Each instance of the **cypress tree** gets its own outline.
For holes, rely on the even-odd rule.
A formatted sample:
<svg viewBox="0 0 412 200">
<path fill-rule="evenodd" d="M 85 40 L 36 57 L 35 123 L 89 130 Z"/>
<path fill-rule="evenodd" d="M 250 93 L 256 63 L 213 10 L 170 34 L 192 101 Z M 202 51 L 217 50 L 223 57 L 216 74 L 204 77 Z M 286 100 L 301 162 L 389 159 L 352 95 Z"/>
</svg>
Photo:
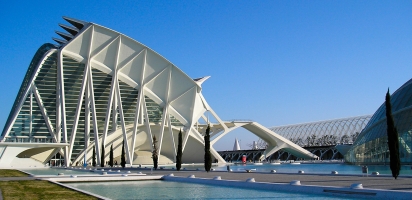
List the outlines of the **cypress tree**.
<svg viewBox="0 0 412 200">
<path fill-rule="evenodd" d="M 392 175 L 396 180 L 398 176 L 400 171 L 401 166 L 399 154 L 399 142 L 398 133 L 396 128 L 394 124 L 394 120 L 392 115 L 391 106 L 391 100 L 389 92 L 389 89 L 387 90 L 385 101 L 386 110 L 387 126 L 388 147 L 390 155 L 390 168 L 392 172 Z"/>
<path fill-rule="evenodd" d="M 114 161 L 113 156 L 113 145 L 112 143 L 110 150 L 109 164 L 112 168 L 113 166 L 113 159 Z"/>
<path fill-rule="evenodd" d="M 154 168 L 156 171 L 158 167 L 158 153 L 157 144 L 157 140 L 155 136 L 153 136 L 153 149 L 152 156 Z"/>
<path fill-rule="evenodd" d="M 124 168 L 125 168 L 126 163 L 125 156 L 124 141 L 123 139 L 122 146 L 121 161 L 121 163 L 120 163 L 123 169 Z"/>
<path fill-rule="evenodd" d="M 95 167 L 96 167 L 96 158 L 95 147 L 93 147 L 92 161 L 92 166 Z"/>
<path fill-rule="evenodd" d="M 176 167 L 177 171 L 180 171 L 182 162 L 182 135 L 181 128 L 178 135 L 178 150 L 176 158 Z"/>
<path fill-rule="evenodd" d="M 204 163 L 205 169 L 208 173 L 210 171 L 212 163 L 212 160 L 210 150 L 210 125 L 208 124 L 204 138 L 205 144 L 205 150 Z"/>
<path fill-rule="evenodd" d="M 103 167 L 105 166 L 105 149 L 103 144 L 102 142 L 101 148 L 102 146 L 101 157 L 101 161 L 100 166 Z"/>
</svg>

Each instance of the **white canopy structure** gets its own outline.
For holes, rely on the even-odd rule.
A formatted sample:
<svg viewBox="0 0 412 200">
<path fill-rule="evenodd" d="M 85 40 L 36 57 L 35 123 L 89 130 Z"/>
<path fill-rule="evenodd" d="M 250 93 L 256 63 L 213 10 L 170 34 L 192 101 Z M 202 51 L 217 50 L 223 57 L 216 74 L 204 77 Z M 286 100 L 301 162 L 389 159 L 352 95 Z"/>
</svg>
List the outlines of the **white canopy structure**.
<svg viewBox="0 0 412 200">
<path fill-rule="evenodd" d="M 60 143 L 67 144 L 59 152 L 64 155 L 66 166 L 84 161 L 91 164 L 93 148 L 96 153 L 97 163 L 100 164 L 102 148 L 106 148 L 104 156 L 109 157 L 109 147 L 113 146 L 115 160 L 119 160 L 123 143 L 124 144 L 127 165 L 152 163 L 153 137 L 157 138 L 159 163 L 173 163 L 176 157 L 177 147 L 177 136 L 180 129 L 183 133 L 183 163 L 196 163 L 203 162 L 204 146 L 204 134 L 206 126 L 206 117 L 210 114 L 218 123 L 210 123 L 212 131 L 211 145 L 235 128 L 242 127 L 257 135 L 269 144 L 267 155 L 281 149 L 287 150 L 302 158 L 316 158 L 316 156 L 255 122 L 223 122 L 208 104 L 202 94 L 202 84 L 208 77 L 193 79 L 163 57 L 146 46 L 120 33 L 96 24 L 65 17 L 63 18 L 73 26 L 59 24 L 68 33 L 56 32 L 62 39 L 52 38 L 61 45 L 44 44 L 36 53 L 26 75 L 1 136 L 1 143 Z M 212 146 L 211 151 L 213 157 L 221 163 L 225 162 Z"/>
</svg>

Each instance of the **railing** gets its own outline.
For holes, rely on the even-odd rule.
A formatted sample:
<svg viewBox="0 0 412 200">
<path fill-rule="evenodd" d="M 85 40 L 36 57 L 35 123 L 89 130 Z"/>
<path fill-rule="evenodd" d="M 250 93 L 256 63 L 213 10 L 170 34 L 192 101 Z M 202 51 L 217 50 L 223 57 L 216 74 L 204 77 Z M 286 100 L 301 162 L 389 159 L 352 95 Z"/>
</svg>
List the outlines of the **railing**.
<svg viewBox="0 0 412 200">
<path fill-rule="evenodd" d="M 3 139 L 3 142 L 7 142 L 22 143 L 54 143 L 53 140 L 53 138 L 29 138 L 13 137 L 10 137 Z"/>
</svg>

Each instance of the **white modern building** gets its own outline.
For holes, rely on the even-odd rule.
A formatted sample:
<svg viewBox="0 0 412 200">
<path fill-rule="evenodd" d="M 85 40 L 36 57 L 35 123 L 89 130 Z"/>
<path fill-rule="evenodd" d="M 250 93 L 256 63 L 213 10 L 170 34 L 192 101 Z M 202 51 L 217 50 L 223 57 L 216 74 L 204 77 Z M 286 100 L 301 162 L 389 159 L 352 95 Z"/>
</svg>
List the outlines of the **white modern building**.
<svg viewBox="0 0 412 200">
<path fill-rule="evenodd" d="M 242 127 L 261 138 L 269 144 L 265 155 L 269 155 L 281 149 L 289 152 L 301 158 L 310 159 L 316 156 L 258 123 L 250 121 L 222 121 L 209 105 L 202 94 L 202 85 L 209 77 L 192 79 L 172 63 L 148 47 L 120 33 L 96 24 L 65 17 L 63 18 L 72 25 L 59 24 L 66 32 L 55 31 L 61 38 L 53 38 L 59 45 L 46 44 L 39 48 L 31 62 L 1 135 L 0 150 L 0 167 L 7 167 L 36 162 L 43 165 L 57 155 L 64 158 L 65 165 L 73 165 L 84 162 L 91 163 L 93 148 L 96 153 L 97 162 L 99 165 L 103 147 L 107 161 L 110 149 L 113 145 L 115 160 L 120 161 L 123 140 L 127 165 L 152 164 L 153 135 L 157 138 L 159 164 L 174 163 L 176 156 L 178 131 L 183 130 L 183 163 L 202 163 L 204 159 L 204 134 L 208 121 L 211 126 L 211 154 L 220 164 L 225 162 L 213 148 L 213 144 L 229 132 Z"/>
</svg>

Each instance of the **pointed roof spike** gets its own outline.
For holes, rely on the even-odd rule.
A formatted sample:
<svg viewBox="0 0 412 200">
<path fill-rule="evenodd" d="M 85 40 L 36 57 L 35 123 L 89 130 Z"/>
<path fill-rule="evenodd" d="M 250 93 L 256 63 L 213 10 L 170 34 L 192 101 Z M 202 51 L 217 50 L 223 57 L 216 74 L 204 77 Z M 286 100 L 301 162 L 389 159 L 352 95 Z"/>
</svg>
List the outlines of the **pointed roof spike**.
<svg viewBox="0 0 412 200">
<path fill-rule="evenodd" d="M 68 42 L 57 38 L 52 38 L 52 39 L 61 45 L 63 45 L 67 43 Z"/>
<path fill-rule="evenodd" d="M 212 76 L 204 76 L 206 77 L 197 78 L 193 79 L 199 86 L 205 81 L 211 77 Z"/>
<path fill-rule="evenodd" d="M 62 24 L 59 23 L 60 28 L 61 27 L 72 35 L 75 36 L 79 31 L 77 28 L 69 26 Z"/>
<path fill-rule="evenodd" d="M 55 30 L 56 34 L 57 34 L 63 38 L 64 39 L 68 41 L 70 41 L 73 37 L 70 35 L 62 32 L 56 31 Z"/>
<path fill-rule="evenodd" d="M 72 18 L 64 16 L 63 17 L 64 21 L 65 20 L 80 30 L 88 23 L 86 22 Z"/>
</svg>

